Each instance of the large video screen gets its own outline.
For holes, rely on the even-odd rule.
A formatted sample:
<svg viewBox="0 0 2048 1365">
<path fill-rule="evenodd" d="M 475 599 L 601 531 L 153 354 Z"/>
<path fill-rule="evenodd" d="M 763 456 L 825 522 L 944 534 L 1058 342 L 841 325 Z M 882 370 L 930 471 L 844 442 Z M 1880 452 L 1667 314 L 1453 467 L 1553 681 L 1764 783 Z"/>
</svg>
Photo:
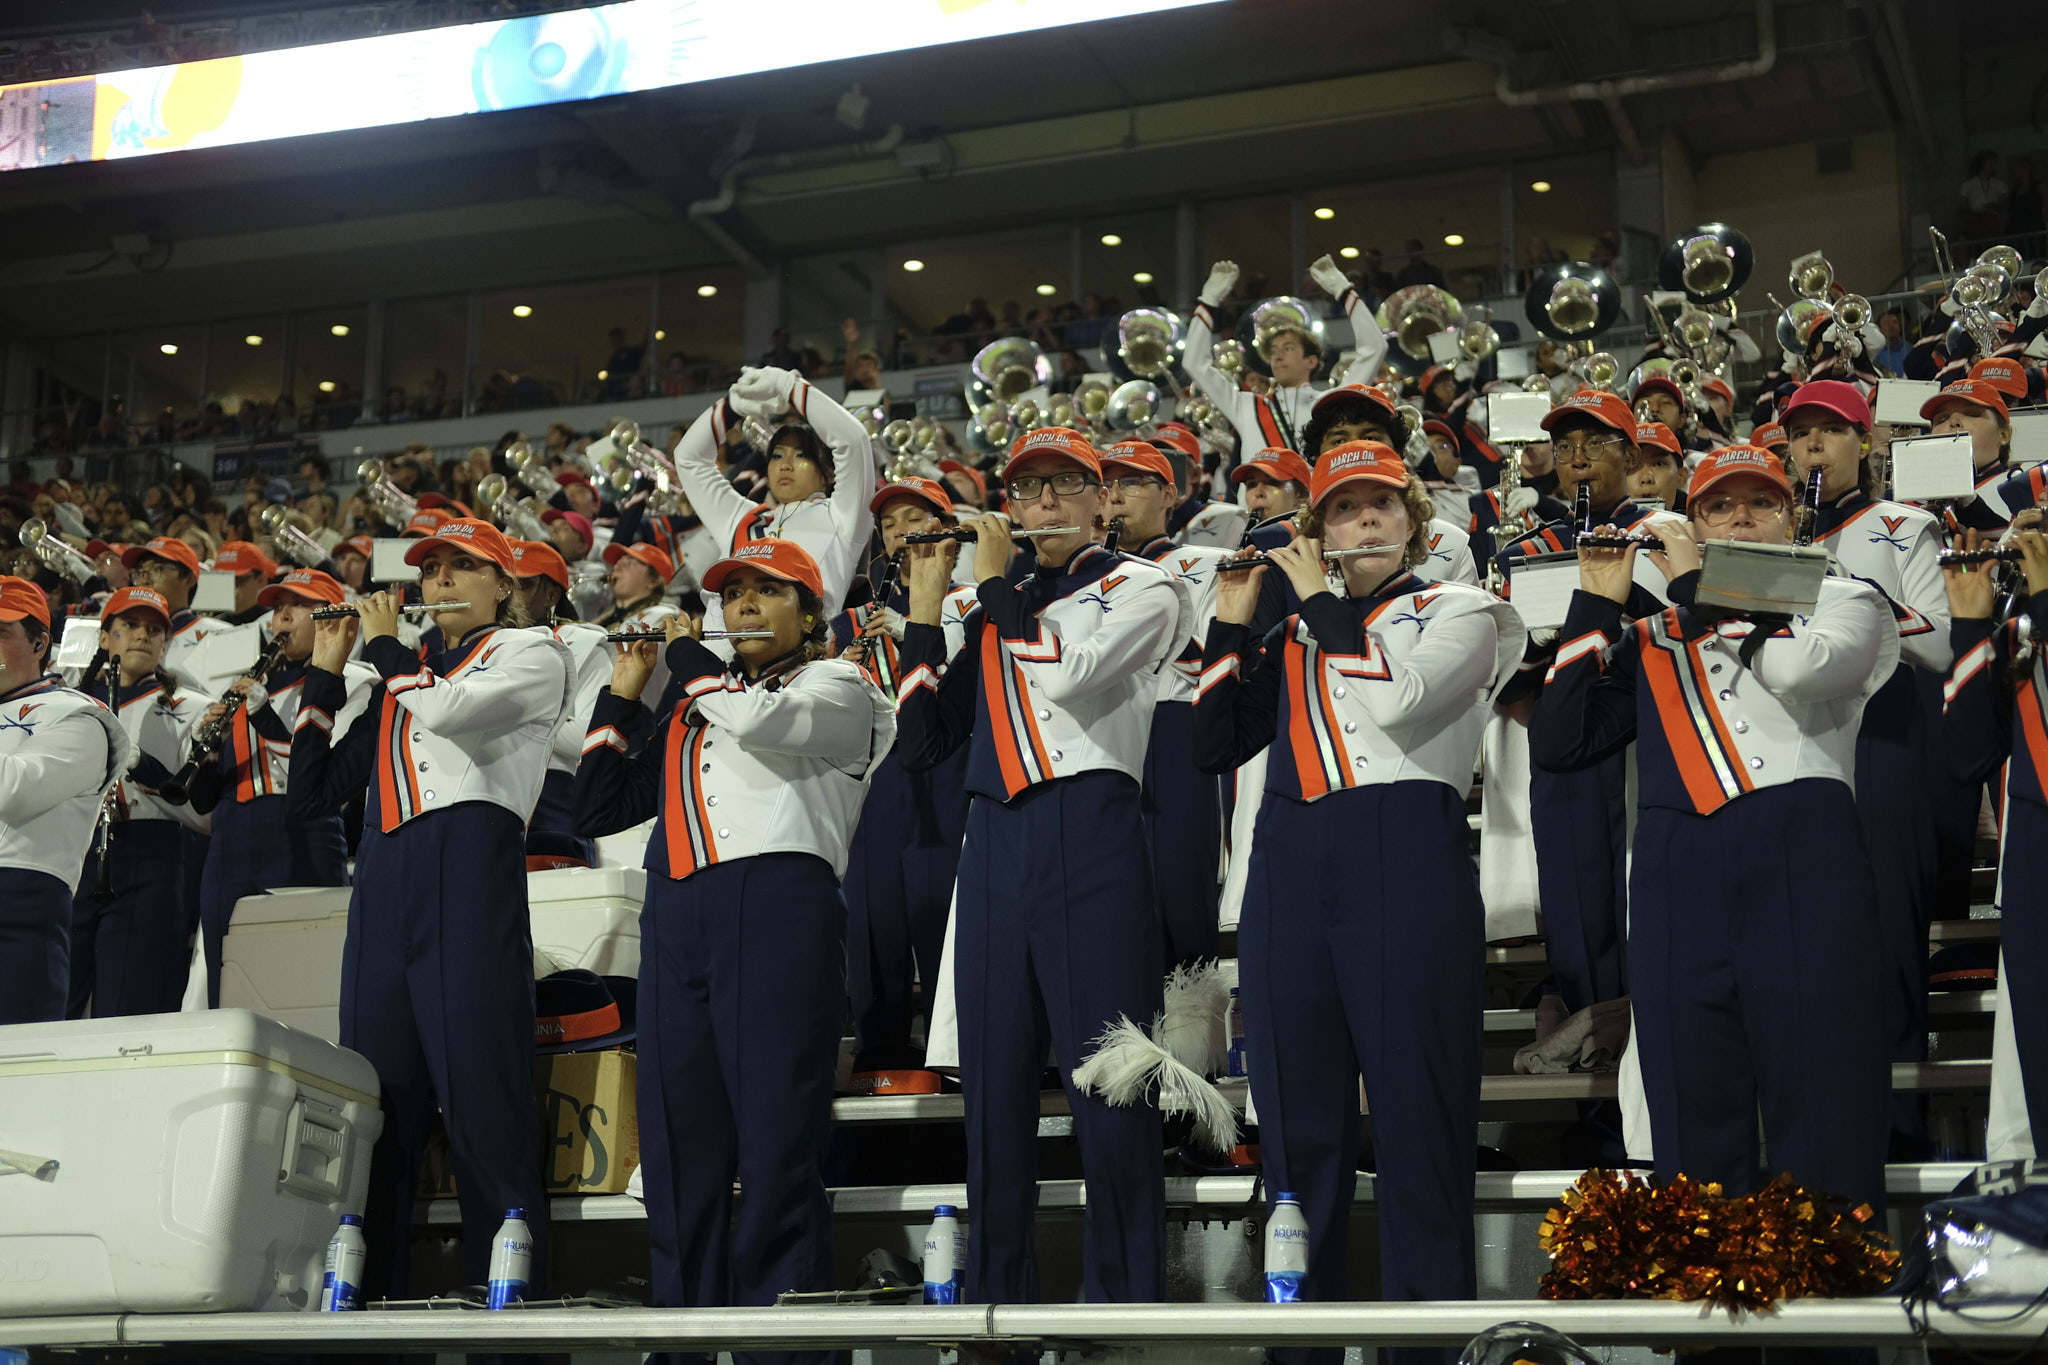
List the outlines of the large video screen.
<svg viewBox="0 0 2048 1365">
<path fill-rule="evenodd" d="M 0 87 L 0 171 L 142 156 L 578 100 L 1212 3 L 1218 0 L 727 0 L 628 0 L 584 9 L 26 85 Z"/>
</svg>

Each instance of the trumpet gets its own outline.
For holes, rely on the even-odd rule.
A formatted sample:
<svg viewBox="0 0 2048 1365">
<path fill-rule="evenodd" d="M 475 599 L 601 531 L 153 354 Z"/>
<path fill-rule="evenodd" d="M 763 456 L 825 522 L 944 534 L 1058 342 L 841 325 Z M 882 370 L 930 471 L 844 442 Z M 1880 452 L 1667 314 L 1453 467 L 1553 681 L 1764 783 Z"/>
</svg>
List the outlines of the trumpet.
<svg viewBox="0 0 2048 1365">
<path fill-rule="evenodd" d="M 1601 351 L 1584 357 L 1580 364 L 1581 371 L 1588 383 L 1597 388 L 1611 388 L 1620 373 L 1618 360 L 1612 353 Z"/>
<path fill-rule="evenodd" d="M 621 419 L 608 429 L 605 436 L 594 442 L 586 449 L 582 463 L 587 474 L 606 467 L 617 455 L 639 443 L 641 434 L 638 424 L 630 419 Z"/>
<path fill-rule="evenodd" d="M 1696 354 L 1702 352 L 1714 340 L 1715 329 L 1712 315 L 1689 304 L 1681 309 L 1672 328 L 1673 335 L 1685 349 Z"/>
<path fill-rule="evenodd" d="M 2012 564 L 2023 563 L 2023 553 L 2015 546 L 1995 546 L 1969 550 L 1942 550 L 1937 555 L 1937 565 L 1944 567 L 1972 566 L 1994 562 Z"/>
<path fill-rule="evenodd" d="M 977 542 L 978 536 L 974 530 L 962 527 L 930 532 L 911 533 L 904 537 L 904 544 L 937 544 L 951 541 L 965 544 Z M 1013 538 L 1049 537 L 1076 534 L 1081 529 L 1074 526 L 1058 526 L 1035 529 L 1013 528 L 1010 533 Z"/>
<path fill-rule="evenodd" d="M 443 602 L 434 604 L 422 603 L 403 604 L 399 608 L 399 614 L 408 617 L 424 615 L 445 611 L 467 609 L 471 604 L 467 602 Z M 342 604 L 314 608 L 310 614 L 311 620 L 318 621 L 355 618 L 360 615 L 358 607 L 352 604 Z"/>
<path fill-rule="evenodd" d="M 1788 284 L 1794 294 L 1801 298 L 1823 300 L 1827 298 L 1833 285 L 1835 272 L 1821 252 L 1815 251 L 1795 259 L 1790 266 Z"/>
<path fill-rule="evenodd" d="M 1860 333 L 1871 320 L 1872 308 L 1868 298 L 1859 294 L 1849 294 L 1836 301 L 1834 305 L 1835 324 L 1845 334 Z"/>
<path fill-rule="evenodd" d="M 533 510 L 511 495 L 509 483 L 503 475 L 493 471 L 477 482 L 476 491 L 484 510 L 494 515 L 505 529 L 522 539 L 542 541 L 547 539 L 545 526 Z"/>
<path fill-rule="evenodd" d="M 360 462 L 357 472 L 358 479 L 368 500 L 390 521 L 394 521 L 401 527 L 419 512 L 417 501 L 396 487 L 383 460 L 374 457 Z"/>
<path fill-rule="evenodd" d="M 553 498 L 561 492 L 561 488 L 549 471 L 546 460 L 526 442 L 520 441 L 507 448 L 506 455 L 516 478 L 534 494 L 544 500 Z"/>
<path fill-rule="evenodd" d="M 1483 308 L 1476 308 L 1473 316 L 1466 320 L 1459 331 L 1458 345 L 1461 357 L 1472 362 L 1484 361 L 1498 350 L 1500 339 L 1498 331 L 1491 326 L 1489 317 Z"/>
<path fill-rule="evenodd" d="M 41 561 L 58 573 L 82 585 L 98 575 L 99 571 L 93 560 L 66 542 L 40 518 L 30 518 L 21 524 L 17 532 L 20 545 L 33 551 Z"/>
<path fill-rule="evenodd" d="M 302 530 L 291 523 L 289 514 L 284 507 L 273 504 L 263 508 L 257 517 L 262 528 L 284 552 L 301 565 L 316 569 L 330 557 L 321 546 Z"/>
<path fill-rule="evenodd" d="M 608 633 L 605 638 L 610 643 L 626 643 L 661 642 L 667 639 L 665 631 L 644 629 Z M 775 639 L 775 632 L 771 630 L 748 630 L 732 631 L 715 630 L 703 632 L 700 638 L 706 640 Z"/>
</svg>

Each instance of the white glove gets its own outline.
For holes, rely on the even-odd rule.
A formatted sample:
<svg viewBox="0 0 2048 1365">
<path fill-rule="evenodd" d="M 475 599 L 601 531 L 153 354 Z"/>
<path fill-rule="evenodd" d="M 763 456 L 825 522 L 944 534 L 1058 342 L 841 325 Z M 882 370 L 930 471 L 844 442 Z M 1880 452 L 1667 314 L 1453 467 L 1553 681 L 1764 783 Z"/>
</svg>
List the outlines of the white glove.
<svg viewBox="0 0 2048 1365">
<path fill-rule="evenodd" d="M 1867 323 L 1858 335 L 1866 355 L 1874 356 L 1886 348 L 1886 340 L 1882 332 L 1872 323 Z"/>
<path fill-rule="evenodd" d="M 1341 268 L 1337 266 L 1330 255 L 1326 254 L 1309 266 L 1309 272 L 1315 281 L 1332 299 L 1341 300 L 1345 292 L 1352 287 L 1349 278 Z"/>
<path fill-rule="evenodd" d="M 881 620 L 884 631 L 894 640 L 900 643 L 903 639 L 905 622 L 902 616 L 889 607 L 883 606 L 874 609 L 871 618 Z"/>
<path fill-rule="evenodd" d="M 1229 295 L 1240 273 L 1239 267 L 1232 261 L 1218 261 L 1212 267 L 1211 272 L 1200 293 L 1200 301 L 1212 307 L 1220 305 Z"/>
<path fill-rule="evenodd" d="M 1520 485 L 1501 496 L 1502 520 L 1507 521 L 1517 519 L 1536 508 L 1540 496 L 1535 489 L 1524 485 Z"/>
<path fill-rule="evenodd" d="M 773 367 L 747 367 L 742 369 L 739 380 L 730 387 L 729 398 L 734 409 L 742 414 L 768 420 L 779 415 L 786 409 L 798 377 L 789 370 Z"/>
<path fill-rule="evenodd" d="M 1834 345 L 1839 355 L 1852 358 L 1862 355 L 1863 345 L 1857 334 L 1847 333 L 1837 323 L 1831 323 L 1824 333 L 1822 338 L 1824 342 Z"/>
<path fill-rule="evenodd" d="M 1939 306 L 1940 311 L 1948 317 L 1954 318 L 1960 315 L 1960 305 L 1955 301 L 1952 291 L 1943 297 Z"/>
<path fill-rule="evenodd" d="M 1453 377 L 1461 384 L 1470 384 L 1476 375 L 1478 361 L 1467 358 L 1458 361 L 1452 368 Z M 1470 397 L 1468 393 L 1460 397 Z"/>
<path fill-rule="evenodd" d="M 2048 292 L 2038 293 L 2024 314 L 2027 318 L 2037 318 L 2048 317 Z"/>
</svg>

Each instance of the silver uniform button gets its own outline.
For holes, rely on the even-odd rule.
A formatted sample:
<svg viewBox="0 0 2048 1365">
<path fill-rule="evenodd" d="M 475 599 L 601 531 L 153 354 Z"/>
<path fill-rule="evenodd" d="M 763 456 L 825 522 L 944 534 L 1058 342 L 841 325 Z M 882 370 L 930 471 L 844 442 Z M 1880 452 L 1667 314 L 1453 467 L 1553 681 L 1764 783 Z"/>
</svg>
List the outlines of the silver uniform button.
<svg viewBox="0 0 2048 1365">
<path fill-rule="evenodd" d="M 1764 758 L 1758 756 L 1749 759 L 1749 766 L 1753 769 L 1761 769 L 1764 765 Z"/>
<path fill-rule="evenodd" d="M 1342 685 L 1332 688 L 1332 696 L 1336 698 L 1343 698 L 1346 694 L 1346 690 Z"/>
<path fill-rule="evenodd" d="M 424 736 L 422 732 L 416 731 L 412 733 L 411 737 L 414 742 L 423 742 Z"/>
<path fill-rule="evenodd" d="M 711 770 L 711 766 L 708 762 L 701 765 L 701 771 L 707 773 Z"/>
<path fill-rule="evenodd" d="M 1722 671 L 1723 665 L 1718 662 L 1710 666 L 1710 673 L 1717 674 Z"/>
<path fill-rule="evenodd" d="M 431 790 L 425 790 L 422 794 L 424 800 L 431 803 L 435 798 L 435 793 Z"/>
<path fill-rule="evenodd" d="M 706 806 L 716 806 L 719 802 L 719 797 L 716 795 L 711 795 L 706 798 Z"/>
<path fill-rule="evenodd" d="M 721 839 L 725 839 L 730 837 L 731 833 L 729 828 L 720 828 L 717 836 Z"/>
<path fill-rule="evenodd" d="M 1719 699 L 1723 701 L 1732 700 L 1732 690 L 1728 689 L 1721 689 L 1718 694 Z"/>
<path fill-rule="evenodd" d="M 1355 733 L 1357 728 L 1356 722 L 1345 722 L 1344 727 L 1345 733 Z"/>
<path fill-rule="evenodd" d="M 1043 721 L 1049 721 L 1052 713 L 1049 710 L 1041 709 L 1037 713 L 1039 719 Z"/>
<path fill-rule="evenodd" d="M 418 770 L 422 772 L 427 771 L 429 767 L 428 763 L 424 761 L 420 761 L 417 765 Z"/>
<path fill-rule="evenodd" d="M 1363 756 L 1358 756 L 1353 759 L 1355 768 L 1362 769 L 1366 767 L 1368 762 L 1367 758 Z"/>
<path fill-rule="evenodd" d="M 1749 723 L 1743 720 L 1738 720 L 1733 723 L 1732 729 L 1737 733 L 1746 733 L 1749 728 Z"/>
<path fill-rule="evenodd" d="M 1054 749 L 1050 751 L 1049 756 L 1053 761 L 1058 761 L 1063 759 L 1063 751 L 1059 749 Z"/>
</svg>

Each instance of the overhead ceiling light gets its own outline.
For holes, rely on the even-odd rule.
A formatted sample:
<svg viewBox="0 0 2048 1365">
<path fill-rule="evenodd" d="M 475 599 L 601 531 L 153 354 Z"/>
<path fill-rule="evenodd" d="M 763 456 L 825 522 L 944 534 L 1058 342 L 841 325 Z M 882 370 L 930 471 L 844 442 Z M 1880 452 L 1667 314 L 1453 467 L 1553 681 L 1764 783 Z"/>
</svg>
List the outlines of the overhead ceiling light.
<svg viewBox="0 0 2048 1365">
<path fill-rule="evenodd" d="M 904 261 L 901 266 L 905 271 L 914 273 L 921 271 L 925 268 L 925 263 L 921 260 L 912 258 Z"/>
<path fill-rule="evenodd" d="M 179 349 L 177 345 L 170 343 L 164 343 L 160 345 L 160 352 L 167 356 L 172 356 L 177 354 Z"/>
<path fill-rule="evenodd" d="M 1135 283 L 1143 285 L 1153 283 L 1154 277 L 1152 273 L 1147 271 L 1138 271 L 1133 274 L 1132 278 Z"/>
<path fill-rule="evenodd" d="M 529 305 L 520 304 L 515 306 L 512 310 L 514 317 L 523 318 L 530 316 L 533 310 Z"/>
<path fill-rule="evenodd" d="M 1548 193 L 1552 188 L 1551 182 L 1544 180 L 1537 180 L 1530 183 L 1530 187 L 1533 192 L 1540 193 Z"/>
<path fill-rule="evenodd" d="M 1057 293 L 1057 287 L 1051 284 L 1042 283 L 1036 286 L 1036 293 L 1042 296 L 1050 296 Z"/>
<path fill-rule="evenodd" d="M 263 337 L 258 334 L 247 334 L 244 339 L 246 344 L 250 346 L 260 346 L 263 341 Z"/>
<path fill-rule="evenodd" d="M 330 380 L 319 381 L 318 388 L 321 392 L 330 393 L 335 391 L 336 385 L 334 381 Z"/>
<path fill-rule="evenodd" d="M 666 339 L 666 334 L 665 330 L 657 329 L 655 333 L 655 338 L 657 341 Z"/>
<path fill-rule="evenodd" d="M 1333 208 L 1327 207 L 1319 207 L 1314 210 L 1314 215 L 1317 219 L 1326 220 L 1334 218 L 1335 212 Z"/>
<path fill-rule="evenodd" d="M 1465 239 L 1462 234 L 1454 233 L 1444 235 L 1443 241 L 1445 245 L 1455 247 L 1464 245 Z"/>
<path fill-rule="evenodd" d="M 1347 246 L 1340 248 L 1339 255 L 1346 259 L 1352 259 L 1357 258 L 1360 254 L 1359 249 L 1354 246 Z"/>
<path fill-rule="evenodd" d="M 349 335 L 350 329 L 346 324 L 334 324 L 330 329 L 331 334 L 336 337 L 345 337 Z"/>
<path fill-rule="evenodd" d="M 608 380 L 608 370 L 601 369 L 597 372 L 596 377 L 601 381 Z"/>
<path fill-rule="evenodd" d="M 698 286 L 697 291 L 698 297 L 707 298 L 714 297 L 718 291 L 717 286 L 708 284 Z"/>
<path fill-rule="evenodd" d="M 1123 240 L 1119 234 L 1113 233 L 1106 233 L 1101 236 L 1100 240 L 1102 245 L 1113 247 L 1121 245 Z"/>
</svg>

